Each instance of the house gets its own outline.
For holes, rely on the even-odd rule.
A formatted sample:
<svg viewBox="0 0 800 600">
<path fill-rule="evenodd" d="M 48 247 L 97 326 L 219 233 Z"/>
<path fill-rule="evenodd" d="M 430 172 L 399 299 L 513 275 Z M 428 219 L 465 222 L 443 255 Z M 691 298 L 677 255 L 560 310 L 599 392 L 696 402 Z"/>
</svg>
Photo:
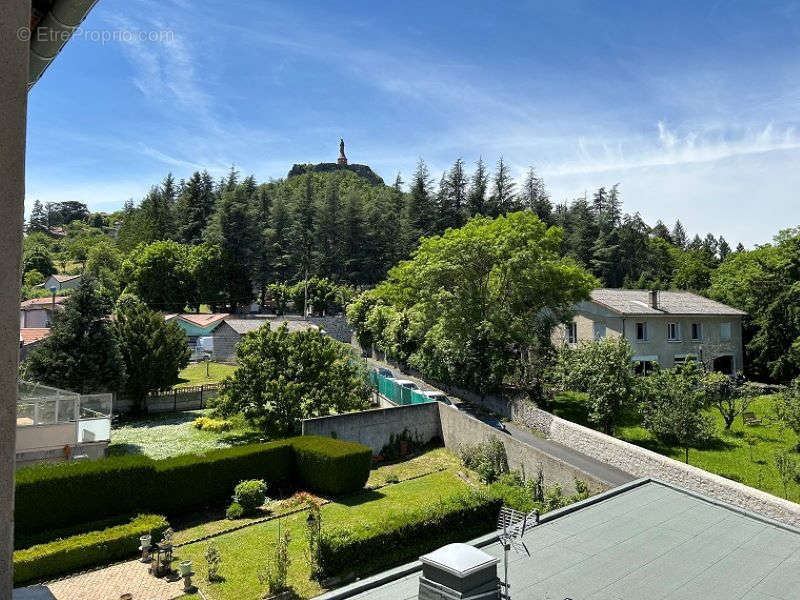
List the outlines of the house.
<svg viewBox="0 0 800 600">
<path fill-rule="evenodd" d="M 54 287 L 57 292 L 65 289 L 73 289 L 79 287 L 83 278 L 81 274 L 72 275 L 52 274 L 41 284 L 37 287 L 52 291 Z"/>
<path fill-rule="evenodd" d="M 164 315 L 166 321 L 175 321 L 184 332 L 188 339 L 188 344 L 192 353 L 191 360 L 197 360 L 203 357 L 197 346 L 197 338 L 210 336 L 215 329 L 220 326 L 225 318 L 229 316 L 227 313 L 205 313 L 173 314 Z"/>
<path fill-rule="evenodd" d="M 800 570 L 800 530 L 653 479 L 640 479 L 539 517 L 528 515 L 525 530 L 515 541 L 506 561 L 496 531 L 465 544 L 446 545 L 409 563 L 319 596 L 316 600 L 403 600 L 455 598 L 500 599 L 499 585 L 506 577 L 516 600 L 560 599 L 633 600 L 662 599 L 667 600 L 798 599 L 798 574 Z"/>
<path fill-rule="evenodd" d="M 297 332 L 312 328 L 317 329 L 317 326 L 307 321 L 299 319 L 271 318 L 258 317 L 254 318 L 239 318 L 227 317 L 212 333 L 213 347 L 212 357 L 214 361 L 224 362 L 235 362 L 236 345 L 246 333 L 257 330 L 268 323 L 272 329 L 276 329 L 285 323 L 290 332 Z"/>
<path fill-rule="evenodd" d="M 24 361 L 30 353 L 40 341 L 46 338 L 50 333 L 50 328 L 37 328 L 29 327 L 29 328 L 20 328 L 20 362 Z"/>
<path fill-rule="evenodd" d="M 52 297 L 33 298 L 20 303 L 20 328 L 46 328 L 50 326 L 53 312 L 64 304 L 67 299 L 66 295 Z"/>
<path fill-rule="evenodd" d="M 576 344 L 585 340 L 622 336 L 630 342 L 638 372 L 647 374 L 656 364 L 667 369 L 689 358 L 701 360 L 714 370 L 733 375 L 743 368 L 742 332 L 741 323 L 745 312 L 687 291 L 626 290 L 622 289 L 596 289 L 591 292 L 590 300 L 579 303 L 575 308 L 575 316 L 571 322 L 556 329 L 553 336 L 556 343 Z"/>
</svg>

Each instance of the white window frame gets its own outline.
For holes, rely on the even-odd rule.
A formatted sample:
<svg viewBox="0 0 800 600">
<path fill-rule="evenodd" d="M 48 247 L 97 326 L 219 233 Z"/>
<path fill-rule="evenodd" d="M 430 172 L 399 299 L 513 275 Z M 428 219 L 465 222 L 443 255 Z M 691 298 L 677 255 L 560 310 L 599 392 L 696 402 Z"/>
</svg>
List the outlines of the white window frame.
<svg viewBox="0 0 800 600">
<path fill-rule="evenodd" d="M 565 339 L 568 344 L 577 344 L 577 324 L 575 321 L 566 324 Z"/>
<path fill-rule="evenodd" d="M 700 322 L 692 322 L 690 328 L 691 341 L 703 341 L 703 324 Z M 694 335 L 697 330 L 697 336 Z"/>
<path fill-rule="evenodd" d="M 645 342 L 649 341 L 647 322 L 635 322 L 635 330 L 634 334 L 637 342 Z M 639 331 L 640 325 L 642 332 L 643 336 L 639 338 Z"/>
<path fill-rule="evenodd" d="M 681 328 L 679 322 L 669 322 L 666 324 L 667 332 L 667 342 L 681 342 Z M 671 329 L 674 329 L 675 336 L 671 335 Z"/>
<path fill-rule="evenodd" d="M 732 338 L 732 322 L 721 322 L 720 325 L 720 341 L 730 341 Z M 727 329 L 727 334 L 724 333 L 725 329 Z"/>
</svg>

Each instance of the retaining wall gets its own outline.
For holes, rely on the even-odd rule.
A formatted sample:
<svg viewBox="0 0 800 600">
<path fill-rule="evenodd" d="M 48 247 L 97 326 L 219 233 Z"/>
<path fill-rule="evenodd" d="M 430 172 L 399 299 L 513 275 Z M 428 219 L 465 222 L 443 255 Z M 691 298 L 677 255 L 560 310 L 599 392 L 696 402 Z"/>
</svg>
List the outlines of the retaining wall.
<svg viewBox="0 0 800 600">
<path fill-rule="evenodd" d="M 375 455 L 389 442 L 391 434 L 400 434 L 406 429 L 412 437 L 420 438 L 425 444 L 434 438 L 442 438 L 438 407 L 437 403 L 422 404 L 385 408 L 307 419 L 302 422 L 302 434 L 326 436 L 361 443 L 371 448 Z"/>
<path fill-rule="evenodd" d="M 504 445 L 510 468 L 524 474 L 528 478 L 536 478 L 540 469 L 547 485 L 560 484 L 567 495 L 575 492 L 575 479 L 581 480 L 586 483 L 593 492 L 599 492 L 608 489 L 610 485 L 552 455 L 542 450 L 533 447 L 504 433 L 466 413 L 438 403 L 443 440 L 446 447 L 456 453 L 462 445 L 472 445 L 495 438 L 499 439 Z"/>
<path fill-rule="evenodd" d="M 515 421 L 545 434 L 547 438 L 636 476 L 655 478 L 774 519 L 793 526 L 800 526 L 800 505 L 659 454 L 560 418 L 527 403 L 518 401 L 511 404 L 511 412 Z"/>
</svg>

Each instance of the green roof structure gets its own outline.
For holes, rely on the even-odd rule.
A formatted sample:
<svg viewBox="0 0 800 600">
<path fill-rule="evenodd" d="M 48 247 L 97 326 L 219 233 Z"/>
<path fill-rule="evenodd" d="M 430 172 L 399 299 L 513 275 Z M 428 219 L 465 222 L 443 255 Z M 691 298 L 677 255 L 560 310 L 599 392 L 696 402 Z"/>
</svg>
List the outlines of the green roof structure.
<svg viewBox="0 0 800 600">
<path fill-rule="evenodd" d="M 800 598 L 800 531 L 790 527 L 655 480 L 643 478 L 563 509 L 543 515 L 539 524 L 522 536 L 530 556 L 510 554 L 509 579 L 513 600 L 796 600 Z M 383 573 L 321 596 L 317 600 L 417 600 L 421 565 L 417 562 Z M 502 572 L 502 549 L 493 534 L 472 542 L 491 555 L 501 558 L 498 573 Z"/>
</svg>

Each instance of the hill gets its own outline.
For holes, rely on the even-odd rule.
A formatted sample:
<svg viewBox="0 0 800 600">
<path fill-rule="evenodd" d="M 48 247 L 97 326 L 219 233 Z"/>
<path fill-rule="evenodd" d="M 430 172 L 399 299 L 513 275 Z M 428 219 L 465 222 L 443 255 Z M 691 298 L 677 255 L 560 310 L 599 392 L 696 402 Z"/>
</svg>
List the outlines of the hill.
<svg viewBox="0 0 800 600">
<path fill-rule="evenodd" d="M 310 172 L 325 173 L 343 170 L 348 170 L 367 180 L 372 186 L 380 186 L 385 184 L 383 179 L 379 176 L 367 165 L 355 164 L 342 165 L 335 163 L 319 163 L 317 164 L 294 164 L 288 173 L 287 178 L 302 175 Z"/>
</svg>

